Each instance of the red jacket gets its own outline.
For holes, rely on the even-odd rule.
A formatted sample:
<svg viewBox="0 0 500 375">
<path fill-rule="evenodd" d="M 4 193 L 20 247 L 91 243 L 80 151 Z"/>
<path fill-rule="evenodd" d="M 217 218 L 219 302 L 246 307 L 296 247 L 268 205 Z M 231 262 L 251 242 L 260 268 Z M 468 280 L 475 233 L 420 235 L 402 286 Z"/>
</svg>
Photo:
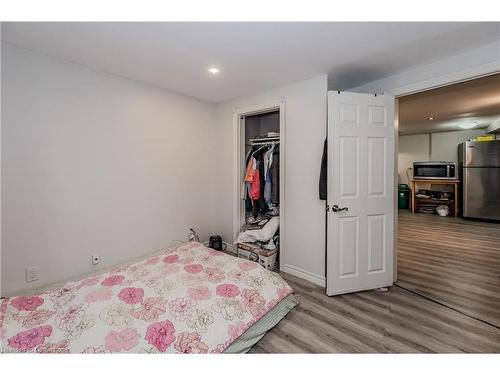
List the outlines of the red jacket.
<svg viewBox="0 0 500 375">
<path fill-rule="evenodd" d="M 254 172 L 253 179 L 250 191 L 250 198 L 253 200 L 259 200 L 260 198 L 260 173 L 258 169 L 258 167 Z"/>
</svg>

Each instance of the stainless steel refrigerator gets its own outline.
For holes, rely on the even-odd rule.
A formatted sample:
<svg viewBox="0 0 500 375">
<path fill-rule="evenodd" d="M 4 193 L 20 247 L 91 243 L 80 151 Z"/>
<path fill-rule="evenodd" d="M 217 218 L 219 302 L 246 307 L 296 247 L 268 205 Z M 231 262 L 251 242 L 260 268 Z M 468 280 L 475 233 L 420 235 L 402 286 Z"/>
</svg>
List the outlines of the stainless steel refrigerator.
<svg viewBox="0 0 500 375">
<path fill-rule="evenodd" d="M 470 141 L 460 144 L 458 149 L 459 171 L 460 178 L 462 182 L 461 197 L 461 206 L 462 216 L 465 218 L 489 220 L 500 220 L 500 140 L 495 141 L 477 142 Z"/>
</svg>

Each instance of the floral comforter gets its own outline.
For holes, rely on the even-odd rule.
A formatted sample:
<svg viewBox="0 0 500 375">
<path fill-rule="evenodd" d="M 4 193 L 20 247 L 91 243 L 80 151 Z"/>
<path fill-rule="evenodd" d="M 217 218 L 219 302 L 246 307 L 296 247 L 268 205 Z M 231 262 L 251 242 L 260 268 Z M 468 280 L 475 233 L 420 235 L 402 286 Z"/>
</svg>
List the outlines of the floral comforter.
<svg viewBox="0 0 500 375">
<path fill-rule="evenodd" d="M 125 352 L 154 353 L 220 353 L 279 302 L 293 291 L 279 275 L 264 269 L 255 263 L 227 255 L 207 248 L 199 243 L 187 243 L 139 262 L 118 267 L 105 273 L 67 284 L 61 288 L 47 291 L 37 295 L 8 298 L 2 302 L 0 313 L 0 352 L 72 353 L 102 353 Z"/>
</svg>

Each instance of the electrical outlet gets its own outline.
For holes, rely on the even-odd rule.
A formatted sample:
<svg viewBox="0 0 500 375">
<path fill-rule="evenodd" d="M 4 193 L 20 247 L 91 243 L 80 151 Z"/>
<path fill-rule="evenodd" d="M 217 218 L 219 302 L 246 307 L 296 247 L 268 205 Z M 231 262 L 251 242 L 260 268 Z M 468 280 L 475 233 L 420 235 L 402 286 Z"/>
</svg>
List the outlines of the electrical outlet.
<svg viewBox="0 0 500 375">
<path fill-rule="evenodd" d="M 31 266 L 26 269 L 26 282 L 33 282 L 38 280 L 39 278 L 39 270 L 38 266 Z"/>
<path fill-rule="evenodd" d="M 98 254 L 94 254 L 93 256 L 92 254 L 92 264 L 95 265 L 99 264 L 100 262 L 100 256 Z"/>
</svg>

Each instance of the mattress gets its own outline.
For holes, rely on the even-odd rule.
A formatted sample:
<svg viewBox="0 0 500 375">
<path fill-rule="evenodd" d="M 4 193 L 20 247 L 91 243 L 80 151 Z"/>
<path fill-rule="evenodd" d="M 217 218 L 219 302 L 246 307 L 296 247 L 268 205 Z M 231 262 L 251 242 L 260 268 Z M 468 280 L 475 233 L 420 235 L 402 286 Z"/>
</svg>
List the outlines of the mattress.
<svg viewBox="0 0 500 375">
<path fill-rule="evenodd" d="M 291 288 L 278 274 L 266 270 L 255 263 L 210 249 L 199 243 L 186 243 L 136 262 L 125 265 L 33 295 L 7 298 L 2 302 L 0 312 L 0 352 L 56 353 L 113 353 L 118 352 L 141 353 L 239 353 L 248 351 L 266 332 L 276 324 L 297 304 Z"/>
<path fill-rule="evenodd" d="M 224 353 L 233 354 L 240 354 L 247 353 L 265 334 L 282 320 L 298 303 L 296 298 L 292 293 L 282 300 L 272 309 L 267 313 L 252 326 L 239 337 L 228 347 L 224 351 Z"/>
</svg>

